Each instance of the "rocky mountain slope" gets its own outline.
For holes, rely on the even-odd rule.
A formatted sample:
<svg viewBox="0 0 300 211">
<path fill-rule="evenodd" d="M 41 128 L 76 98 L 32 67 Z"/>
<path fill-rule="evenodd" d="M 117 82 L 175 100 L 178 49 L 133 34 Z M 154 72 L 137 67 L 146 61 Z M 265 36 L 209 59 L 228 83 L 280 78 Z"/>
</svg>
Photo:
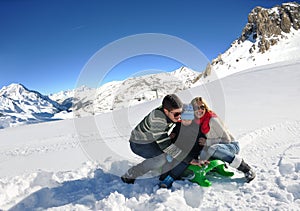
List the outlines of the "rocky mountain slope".
<svg viewBox="0 0 300 211">
<path fill-rule="evenodd" d="M 268 8 L 257 7 L 252 10 L 248 16 L 248 22 L 242 31 L 241 36 L 232 43 L 229 49 L 211 62 L 210 66 L 219 77 L 223 77 L 230 74 L 246 69 L 261 65 L 264 65 L 279 62 L 293 60 L 300 60 L 300 6 L 297 2 L 283 3 L 282 5 L 267 9 Z"/>
</svg>

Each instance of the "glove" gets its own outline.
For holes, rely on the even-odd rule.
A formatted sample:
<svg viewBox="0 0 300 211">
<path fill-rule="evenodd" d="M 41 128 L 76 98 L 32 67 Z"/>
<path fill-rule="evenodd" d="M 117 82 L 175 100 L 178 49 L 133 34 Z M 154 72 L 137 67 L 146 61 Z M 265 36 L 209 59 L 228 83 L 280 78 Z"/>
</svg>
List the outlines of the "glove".
<svg viewBox="0 0 300 211">
<path fill-rule="evenodd" d="M 166 160 L 170 163 L 173 161 L 173 157 L 171 155 L 167 154 L 166 156 Z"/>
</svg>

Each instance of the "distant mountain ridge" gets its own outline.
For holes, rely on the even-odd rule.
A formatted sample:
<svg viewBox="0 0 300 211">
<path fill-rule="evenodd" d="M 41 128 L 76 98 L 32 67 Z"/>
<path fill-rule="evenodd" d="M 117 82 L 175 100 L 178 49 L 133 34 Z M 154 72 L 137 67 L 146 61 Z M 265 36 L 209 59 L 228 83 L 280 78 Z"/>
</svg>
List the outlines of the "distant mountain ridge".
<svg viewBox="0 0 300 211">
<path fill-rule="evenodd" d="M 36 91 L 30 90 L 21 84 L 13 84 L 3 87 L 0 91 L 0 128 L 4 128 L 21 124 L 35 123 L 45 121 L 50 121 L 56 119 L 70 118 L 96 114 L 129 106 L 159 98 L 169 93 L 174 93 L 191 87 L 193 81 L 201 74 L 186 67 L 182 67 L 171 73 L 167 72 L 131 78 L 123 81 L 118 81 L 110 82 L 98 88 L 81 87 L 70 91 L 63 91 L 56 94 L 45 96 Z"/>
<path fill-rule="evenodd" d="M 161 73 L 130 78 L 123 81 L 116 81 L 110 82 L 96 89 L 92 89 L 85 87 L 71 91 L 73 94 L 62 95 L 62 93 L 55 95 L 51 95 L 50 97 L 57 102 L 61 102 L 73 95 L 73 105 L 71 109 L 75 113 L 75 116 L 82 116 L 119 109 L 160 98 L 169 93 L 175 93 L 190 88 L 195 80 L 199 77 L 200 73 L 192 70 L 186 67 L 182 67 L 172 72 L 165 72 Z"/>
<path fill-rule="evenodd" d="M 24 85 L 20 84 L 13 84 L 3 87 L 0 91 L 0 117 L 1 115 L 0 124 L 0 129 L 11 125 L 12 124 L 18 124 L 21 122 L 28 122 L 26 121 L 37 122 L 51 120 L 55 114 L 62 111 L 68 109 L 55 101 L 51 100 L 48 96 L 45 96 L 36 91 L 31 90 L 27 89 Z"/>
<path fill-rule="evenodd" d="M 29 108 L 23 105 L 28 105 L 32 104 L 29 102 L 35 103 L 35 109 L 32 111 L 40 112 L 44 110 L 45 109 L 44 105 L 46 105 L 47 111 L 49 111 L 48 108 L 51 107 L 54 113 L 60 110 L 65 110 L 65 108 L 58 103 L 52 100 L 47 96 L 43 95 L 40 93 L 36 91 L 27 89 L 24 85 L 20 84 L 10 84 L 9 86 L 5 87 L 3 87 L 0 91 L 0 97 L 5 98 L 11 101 L 12 104 L 19 109 L 19 111 L 25 112 Z M 36 104 L 37 102 L 40 102 L 37 107 Z"/>
</svg>

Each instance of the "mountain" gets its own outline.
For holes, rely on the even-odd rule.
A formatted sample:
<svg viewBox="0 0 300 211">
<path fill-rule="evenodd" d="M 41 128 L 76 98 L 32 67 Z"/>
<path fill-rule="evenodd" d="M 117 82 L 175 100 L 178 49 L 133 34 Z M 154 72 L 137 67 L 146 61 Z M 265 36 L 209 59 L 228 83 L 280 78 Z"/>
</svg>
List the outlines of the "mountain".
<svg viewBox="0 0 300 211">
<path fill-rule="evenodd" d="M 174 93 L 189 88 L 194 80 L 201 74 L 186 67 L 182 67 L 174 72 L 168 72 L 131 78 L 123 81 L 115 81 L 107 83 L 98 88 L 80 87 L 70 91 L 63 91 L 56 94 L 45 96 L 36 91 L 30 90 L 21 84 L 12 84 L 0 90 L 0 128 L 4 128 L 24 124 L 35 123 L 43 121 L 47 121 L 77 117 L 82 116 L 92 115 L 96 113 L 101 113 L 130 106 L 160 98 L 169 93 Z"/>
<path fill-rule="evenodd" d="M 61 103 L 66 101 L 68 99 L 73 101 L 73 106 L 69 109 L 73 111 L 75 116 L 83 116 L 115 110 L 122 108 L 127 107 L 160 98 L 170 93 L 175 93 L 190 88 L 200 73 L 192 70 L 186 67 L 182 67 L 172 72 L 166 72 L 130 78 L 123 81 L 115 81 L 107 83 L 97 89 L 93 89 L 85 87 L 81 87 L 69 92 L 62 92 L 58 94 L 49 96 L 54 100 Z"/>
<path fill-rule="evenodd" d="M 0 122 L 0 128 L 8 127 L 12 125 L 26 123 L 30 123 L 50 120 L 56 113 L 66 110 L 67 108 L 52 100 L 47 96 L 45 96 L 36 91 L 28 90 L 24 85 L 20 84 L 12 84 L 4 87 L 0 91 L 0 115 L 1 113 Z"/>
<path fill-rule="evenodd" d="M 300 60 L 300 5 L 294 1 L 290 3 L 285 3 L 280 6 L 276 6 L 272 8 L 268 9 L 260 7 L 257 7 L 252 10 L 248 16 L 248 22 L 242 31 L 241 36 L 233 42 L 228 50 L 214 59 L 212 61 L 210 65 L 219 79 L 226 76 L 242 70 L 258 66 L 270 64 L 278 62 L 287 61 Z"/>
</svg>

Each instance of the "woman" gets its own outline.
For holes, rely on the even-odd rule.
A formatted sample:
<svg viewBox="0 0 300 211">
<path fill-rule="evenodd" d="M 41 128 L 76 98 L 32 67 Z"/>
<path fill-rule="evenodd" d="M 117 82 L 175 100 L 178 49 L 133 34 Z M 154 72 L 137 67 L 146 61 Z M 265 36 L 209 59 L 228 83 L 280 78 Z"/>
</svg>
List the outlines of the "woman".
<svg viewBox="0 0 300 211">
<path fill-rule="evenodd" d="M 190 102 L 193 106 L 195 118 L 195 122 L 200 125 L 200 129 L 203 134 L 205 134 L 207 139 L 200 139 L 199 144 L 205 147 L 203 151 L 202 149 L 201 155 L 201 159 L 219 159 L 225 162 L 229 163 L 230 166 L 237 169 L 245 174 L 246 181 L 249 182 L 253 180 L 256 175 L 252 168 L 240 157 L 237 155 L 240 151 L 239 144 L 235 139 L 231 133 L 227 130 L 225 126 L 221 120 L 213 111 L 209 109 L 208 105 L 202 97 L 196 97 Z"/>
</svg>

